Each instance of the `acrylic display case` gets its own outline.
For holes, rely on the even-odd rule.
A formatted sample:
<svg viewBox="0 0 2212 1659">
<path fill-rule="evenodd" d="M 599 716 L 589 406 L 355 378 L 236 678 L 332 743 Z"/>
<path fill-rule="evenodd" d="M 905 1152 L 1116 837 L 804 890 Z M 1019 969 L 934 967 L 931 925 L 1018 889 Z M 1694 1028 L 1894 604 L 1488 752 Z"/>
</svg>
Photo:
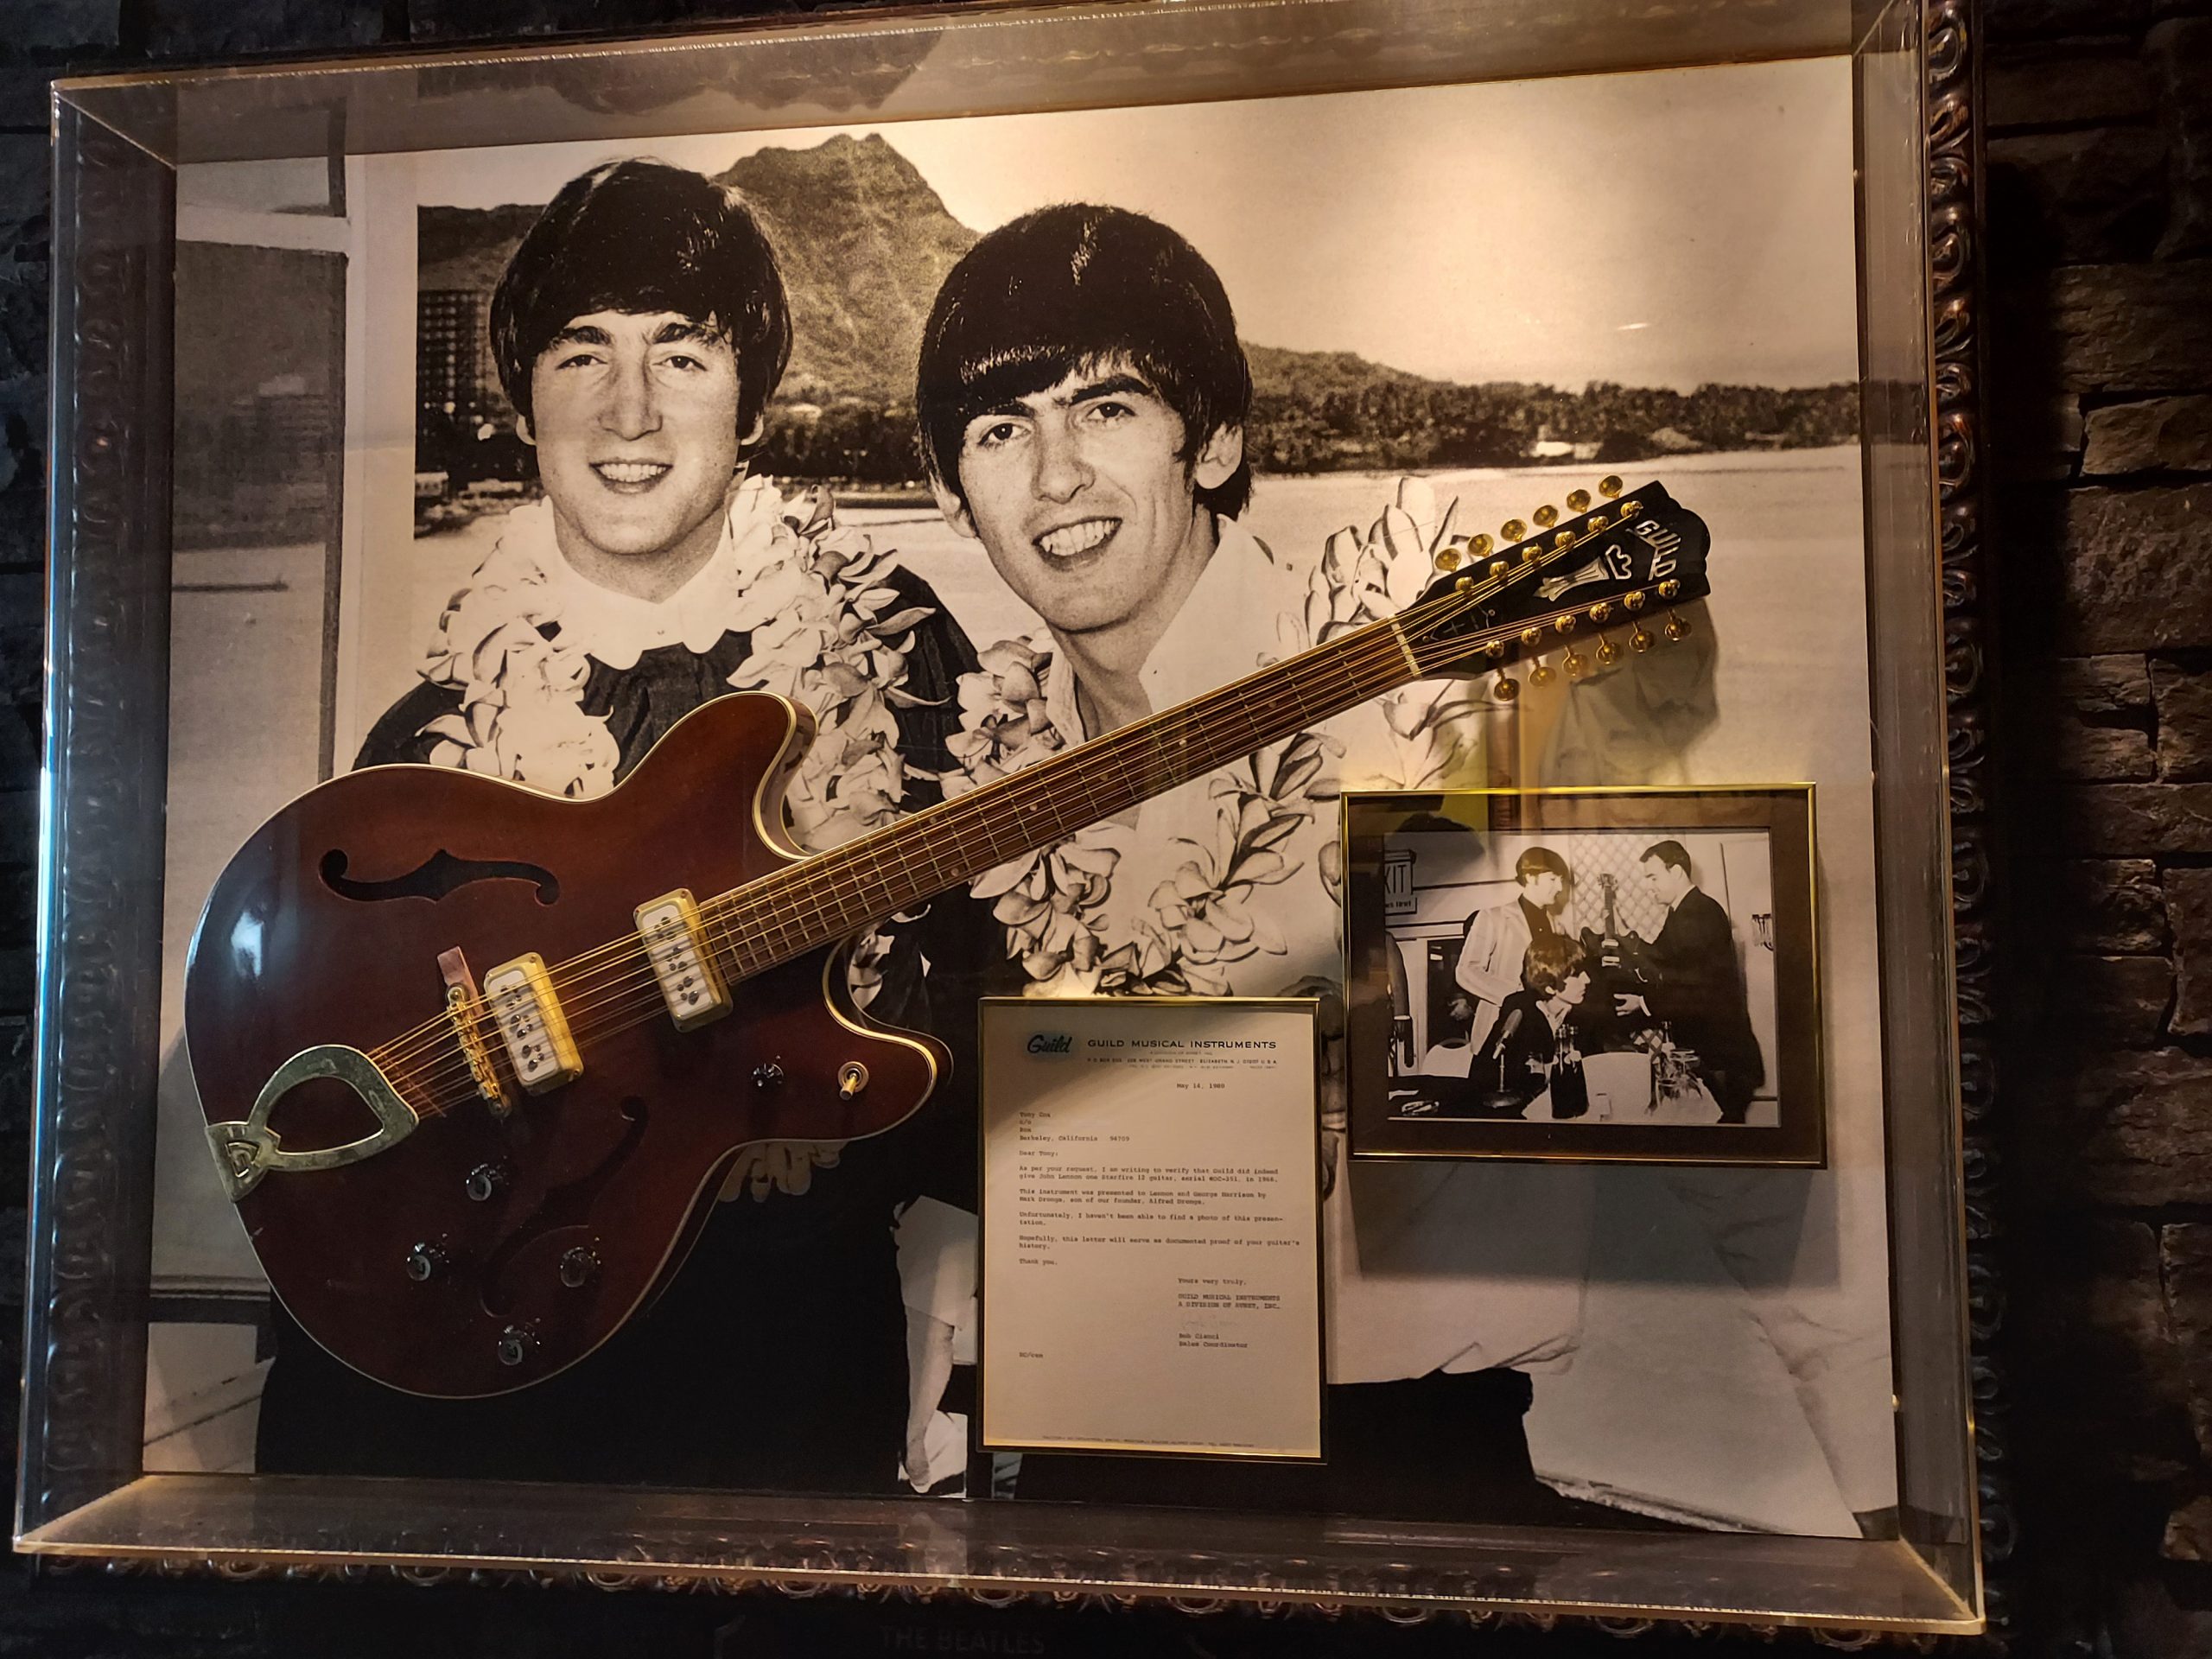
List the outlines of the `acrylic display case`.
<svg viewBox="0 0 2212 1659">
<path fill-rule="evenodd" d="M 682 35 L 64 80 L 55 86 L 52 531 L 41 858 L 38 1092 L 16 1548 L 38 1554 L 228 1573 L 479 1569 L 542 1578 L 1386 1609 L 1408 1618 L 1537 1615 L 1968 1635 L 2000 1615 L 2006 1510 L 1986 1478 L 1993 1325 L 1974 1126 L 1988 1108 L 1982 585 L 1976 477 L 1978 166 L 1972 11 L 1962 1 L 1142 0 L 839 14 Z M 738 186 L 779 245 L 797 341 L 754 471 L 809 483 L 926 580 L 975 643 L 1041 637 L 913 460 L 911 350 L 937 285 L 977 233 L 1053 201 L 1107 199 L 1172 223 L 1220 270 L 1251 365 L 1249 543 L 1305 595 L 1306 646 L 1385 588 L 1412 526 L 1422 578 L 1520 538 L 1498 523 L 1609 474 L 1661 480 L 1713 529 L 1713 600 L 1686 610 L 1680 656 L 1611 639 L 1617 676 L 1475 664 L 1453 718 L 1482 733 L 1482 774 L 1447 777 L 1445 703 L 1391 704 L 1391 765 L 1344 788 L 1815 786 L 1827 1167 L 1576 1170 L 1330 1156 L 1348 1195 L 1409 1179 L 1470 1180 L 1523 1230 L 1494 1275 L 1376 1323 L 1470 1322 L 1418 1362 L 1376 1358 L 1353 1292 L 1328 1315 L 1338 1383 L 1374 1388 L 1427 1373 L 1528 1376 L 1533 1471 L 1562 1513 L 1399 1503 L 1388 1485 L 1318 1503 L 1037 1501 L 1002 1458 L 868 1497 L 658 1478 L 650 1484 L 267 1471 L 255 1418 L 283 1324 L 207 1157 L 179 1018 L 188 942 L 223 861 L 268 812 L 350 766 L 423 675 L 423 644 L 537 486 L 485 319 L 502 262 L 563 180 L 620 156 L 653 156 Z M 1114 937 L 1089 898 L 1064 907 L 1096 948 L 1040 932 L 1007 948 L 1040 988 L 1076 962 L 1094 989 L 1314 995 L 1246 976 L 1244 955 L 1178 911 L 1166 969 Z M 1223 853 L 1206 903 L 1291 903 L 1325 937 L 1338 915 L 1324 858 L 1265 850 L 1338 834 L 1333 791 L 1292 797 L 1288 762 L 1237 798 L 1264 828 Z M 1452 972 L 1466 909 L 1412 912 L 1408 963 Z M 1549 1327 L 1516 1349 L 1487 1320 L 1550 1287 Z M 1372 1287 L 1399 1277 L 1373 1234 L 1339 1219 Z M 1236 602 L 1208 612 L 1208 651 L 1242 639 Z M 1531 1237 L 1579 1225 L 1567 1267 Z"/>
</svg>

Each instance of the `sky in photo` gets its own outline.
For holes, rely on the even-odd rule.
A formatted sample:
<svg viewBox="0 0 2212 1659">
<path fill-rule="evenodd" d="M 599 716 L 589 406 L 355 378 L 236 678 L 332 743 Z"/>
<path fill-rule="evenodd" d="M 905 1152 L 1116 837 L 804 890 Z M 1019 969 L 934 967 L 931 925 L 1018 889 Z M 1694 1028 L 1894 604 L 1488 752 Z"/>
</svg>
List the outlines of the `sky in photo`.
<svg viewBox="0 0 2212 1659">
<path fill-rule="evenodd" d="M 980 232 L 1054 200 L 1103 200 L 1154 214 L 1186 235 L 1222 273 L 1247 340 L 1289 349 L 1345 351 L 1416 373 L 1465 381 L 1529 380 L 1575 389 L 1592 378 L 1686 389 L 1703 381 L 1781 385 L 1826 385 L 1858 376 L 1849 67 L 1840 58 L 1319 96 L 668 138 L 622 147 L 580 143 L 424 154 L 416 164 L 419 201 L 474 207 L 544 200 L 571 175 L 613 155 L 645 153 L 715 173 L 764 148 L 810 148 L 835 133 L 880 133 L 917 166 L 956 218 Z"/>
</svg>

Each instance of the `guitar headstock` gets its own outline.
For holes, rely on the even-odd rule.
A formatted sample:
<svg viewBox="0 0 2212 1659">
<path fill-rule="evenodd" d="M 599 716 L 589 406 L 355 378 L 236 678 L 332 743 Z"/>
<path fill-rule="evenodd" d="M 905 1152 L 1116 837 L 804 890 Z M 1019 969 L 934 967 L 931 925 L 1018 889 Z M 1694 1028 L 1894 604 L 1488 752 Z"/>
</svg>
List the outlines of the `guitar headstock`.
<svg viewBox="0 0 2212 1659">
<path fill-rule="evenodd" d="M 1618 478 L 1608 477 L 1599 484 L 1599 502 L 1580 489 L 1567 495 L 1567 517 L 1548 505 L 1503 524 L 1497 538 L 1479 535 L 1452 537 L 1433 556 L 1440 575 L 1397 620 L 1400 630 L 1425 676 L 1500 669 L 1491 694 L 1503 702 L 1518 695 L 1519 683 L 1501 671 L 1508 663 L 1531 660 L 1530 681 L 1541 686 L 1556 676 L 1546 653 L 1561 652 L 1560 666 L 1571 679 L 1618 661 L 1624 649 L 1642 652 L 1688 637 L 1690 626 L 1672 608 L 1707 594 L 1708 528 L 1656 482 L 1624 493 Z"/>
</svg>

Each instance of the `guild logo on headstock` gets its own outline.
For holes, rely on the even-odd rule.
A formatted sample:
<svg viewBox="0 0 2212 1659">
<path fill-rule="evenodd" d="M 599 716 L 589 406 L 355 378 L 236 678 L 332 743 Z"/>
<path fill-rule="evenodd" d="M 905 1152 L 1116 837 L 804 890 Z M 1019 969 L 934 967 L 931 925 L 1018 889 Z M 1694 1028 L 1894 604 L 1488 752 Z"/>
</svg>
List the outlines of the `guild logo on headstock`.
<svg viewBox="0 0 2212 1659">
<path fill-rule="evenodd" d="M 1651 564 L 1644 581 L 1656 582 L 1673 573 L 1678 567 L 1677 555 L 1681 546 L 1681 538 L 1677 533 L 1666 528 L 1657 518 L 1646 518 L 1630 526 L 1630 531 L 1654 550 Z"/>
</svg>

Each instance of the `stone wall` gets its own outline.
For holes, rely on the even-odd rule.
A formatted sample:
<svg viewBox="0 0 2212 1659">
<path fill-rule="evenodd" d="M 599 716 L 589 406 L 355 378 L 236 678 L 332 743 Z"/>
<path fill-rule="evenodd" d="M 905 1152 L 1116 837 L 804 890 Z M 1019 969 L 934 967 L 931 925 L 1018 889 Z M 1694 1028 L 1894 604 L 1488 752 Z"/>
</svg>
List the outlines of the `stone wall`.
<svg viewBox="0 0 2212 1659">
<path fill-rule="evenodd" d="M 2001 1065 L 2010 1188 L 2012 1457 L 2024 1528 L 2026 1646 L 2144 1655 L 2211 1651 L 2212 1516 L 2212 0 L 1986 0 L 1993 565 L 2002 584 L 2005 719 L 2000 728 L 2012 923 Z M 31 905 L 41 576 L 47 261 L 45 83 L 57 71 L 675 23 L 788 7 L 744 0 L 0 0 L 0 1196 L 19 1201 L 29 1149 Z M 0 1655 L 710 1652 L 712 1631 L 737 1620 L 731 1653 L 1463 1650 L 1465 1635 L 1262 1622 L 1066 1618 L 659 1598 L 188 1585 L 29 1573 L 0 1569 Z M 0 1395 L 18 1373 L 22 1211 L 0 1204 Z"/>
<path fill-rule="evenodd" d="M 2005 704 L 2001 732 L 2010 905 L 2002 1091 L 2010 1166 L 2012 1439 L 2024 1541 L 2028 1623 L 2047 1641 L 2105 1641 L 2123 1652 L 2212 1651 L 2204 1562 L 2212 1561 L 2212 5 L 2164 0 L 1987 0 L 1986 78 L 1994 564 L 2000 576 Z"/>
</svg>

